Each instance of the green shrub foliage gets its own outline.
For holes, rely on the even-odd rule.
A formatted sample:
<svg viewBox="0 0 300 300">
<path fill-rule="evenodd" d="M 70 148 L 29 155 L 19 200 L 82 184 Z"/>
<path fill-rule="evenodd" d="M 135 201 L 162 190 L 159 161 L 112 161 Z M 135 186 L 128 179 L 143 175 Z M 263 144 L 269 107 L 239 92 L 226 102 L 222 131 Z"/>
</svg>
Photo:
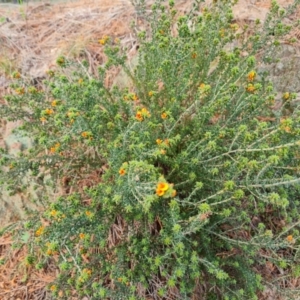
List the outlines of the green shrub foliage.
<svg viewBox="0 0 300 300">
<path fill-rule="evenodd" d="M 230 1 L 215 1 L 210 7 L 196 2 L 190 12 L 183 15 L 177 13 L 172 2 L 156 1 L 149 16 L 146 9 L 141 9 L 149 25 L 148 31 L 138 33 L 138 64 L 132 72 L 126 64 L 126 52 L 117 40 L 107 36 L 100 40 L 107 57 L 106 64 L 99 68 L 99 77 L 89 75 L 87 63 L 77 65 L 62 57 L 57 58 L 58 70 L 49 70 L 43 91 L 25 84 L 18 73 L 14 74 L 13 94 L 6 96 L 6 103 L 1 106 L 1 118 L 23 122 L 18 132 L 30 137 L 34 146 L 15 157 L 3 148 L 1 158 L 3 185 L 10 193 L 34 191 L 32 200 L 44 203 L 44 210 L 27 221 L 23 231 L 18 231 L 30 246 L 32 254 L 26 262 L 40 268 L 46 267 L 50 260 L 55 262 L 59 271 L 56 282 L 48 286 L 55 298 L 69 299 L 76 292 L 79 298 L 85 296 L 95 299 L 254 299 L 266 280 L 259 271 L 268 266 L 285 274 L 286 278 L 296 277 L 299 266 L 299 171 L 300 121 L 299 107 L 290 105 L 295 97 L 291 90 L 279 96 L 256 61 L 259 53 L 260 61 L 272 62 L 270 54 L 278 46 L 280 38 L 291 28 L 283 23 L 290 10 L 283 10 L 274 2 L 265 23 L 242 27 L 234 22 Z M 122 66 L 132 83 L 126 88 L 105 85 L 106 74 L 114 66 Z"/>
</svg>

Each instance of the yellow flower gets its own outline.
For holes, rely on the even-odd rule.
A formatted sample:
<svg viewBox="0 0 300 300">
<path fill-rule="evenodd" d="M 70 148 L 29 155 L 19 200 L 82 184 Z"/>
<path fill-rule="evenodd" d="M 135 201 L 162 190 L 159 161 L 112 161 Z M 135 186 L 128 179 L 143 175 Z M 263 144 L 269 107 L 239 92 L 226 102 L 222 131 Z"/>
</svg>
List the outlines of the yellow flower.
<svg viewBox="0 0 300 300">
<path fill-rule="evenodd" d="M 51 103 L 52 108 L 53 107 L 57 106 L 58 101 L 57 100 L 53 100 Z"/>
<path fill-rule="evenodd" d="M 138 100 L 138 96 L 135 94 L 133 94 L 131 98 L 133 99 L 131 100 L 137 101 Z"/>
<path fill-rule="evenodd" d="M 122 168 L 119 170 L 119 172 L 120 176 L 124 176 L 126 174 L 126 170 Z"/>
<path fill-rule="evenodd" d="M 52 153 L 52 154 L 58 151 L 60 146 L 60 143 L 56 143 L 55 146 L 51 147 L 50 149 L 50 153 Z"/>
<path fill-rule="evenodd" d="M 202 82 L 199 86 L 200 89 L 204 89 L 206 85 L 203 83 Z"/>
<path fill-rule="evenodd" d="M 81 136 L 84 138 L 88 138 L 89 137 L 89 133 L 85 131 L 81 133 Z"/>
<path fill-rule="evenodd" d="M 171 197 L 175 197 L 177 195 L 177 191 L 175 190 L 173 190 L 171 196 Z"/>
<path fill-rule="evenodd" d="M 84 239 L 85 235 L 84 233 L 80 233 L 79 236 L 80 239 Z"/>
<path fill-rule="evenodd" d="M 88 274 L 86 275 L 91 275 L 92 274 L 92 270 L 85 268 L 84 270 L 83 268 L 83 273 Z"/>
<path fill-rule="evenodd" d="M 291 93 L 287 92 L 283 94 L 283 98 L 284 100 L 288 100 L 290 98 L 290 94 Z"/>
<path fill-rule="evenodd" d="M 90 132 L 86 131 L 85 131 L 81 133 L 81 136 L 85 139 L 89 138 L 91 141 L 93 139 L 92 134 Z M 71 122 L 71 125 L 73 122 L 75 121 Z"/>
<path fill-rule="evenodd" d="M 193 60 L 194 59 L 197 57 L 197 53 L 193 52 L 191 56 Z"/>
<path fill-rule="evenodd" d="M 45 117 L 41 117 L 40 120 L 42 123 L 46 122 L 46 118 Z"/>
<path fill-rule="evenodd" d="M 90 211 L 87 211 L 85 212 L 86 216 L 90 217 L 92 214 Z"/>
<path fill-rule="evenodd" d="M 288 235 L 286 238 L 286 240 L 290 243 L 294 241 L 294 240 L 292 235 Z"/>
<path fill-rule="evenodd" d="M 21 74 L 18 72 L 14 72 L 12 75 L 13 78 L 16 79 L 20 79 L 21 78 Z"/>
<path fill-rule="evenodd" d="M 51 249 L 47 249 L 46 254 L 50 256 L 54 253 L 53 252 Z"/>
<path fill-rule="evenodd" d="M 255 91 L 255 88 L 253 84 L 248 84 L 247 89 L 246 87 L 247 92 L 252 93 Z"/>
<path fill-rule="evenodd" d="M 56 152 L 56 148 L 55 147 L 51 147 L 50 149 L 50 153 L 53 154 Z"/>
<path fill-rule="evenodd" d="M 157 189 L 164 191 L 164 192 L 168 190 L 169 188 L 169 184 L 164 182 L 159 182 L 157 185 Z"/>
<path fill-rule="evenodd" d="M 149 111 L 145 108 L 142 108 L 141 112 L 143 116 L 150 117 L 151 116 Z"/>
<path fill-rule="evenodd" d="M 166 150 L 162 149 L 161 148 L 160 152 L 163 156 L 164 155 L 166 154 Z"/>
<path fill-rule="evenodd" d="M 136 117 L 135 117 L 138 121 L 142 122 L 140 121 L 143 121 L 143 116 L 141 111 L 139 111 L 136 113 Z"/>
<path fill-rule="evenodd" d="M 169 188 L 169 184 L 164 182 L 160 182 L 157 184 L 156 193 L 159 196 L 163 196 L 165 193 Z"/>
<path fill-rule="evenodd" d="M 162 190 L 156 189 L 156 194 L 159 196 L 163 196 L 165 192 Z"/>
<path fill-rule="evenodd" d="M 152 97 L 154 93 L 153 91 L 149 91 L 148 95 L 150 96 L 148 97 Z"/>
<path fill-rule="evenodd" d="M 53 218 L 54 217 L 57 215 L 57 211 L 55 210 L 51 210 L 50 214 Z"/>
<path fill-rule="evenodd" d="M 44 233 L 45 227 L 44 226 L 40 226 L 36 231 L 36 233 L 35 231 L 36 236 L 40 236 Z"/>
<path fill-rule="evenodd" d="M 57 286 L 56 285 L 52 285 L 50 288 L 51 291 L 54 292 L 57 290 Z"/>
<path fill-rule="evenodd" d="M 160 139 L 156 139 L 156 143 L 159 145 L 162 144 L 163 141 Z"/>
<path fill-rule="evenodd" d="M 55 112 L 51 109 L 48 108 L 45 110 L 45 114 L 50 115 L 54 113 Z"/>
<path fill-rule="evenodd" d="M 252 72 L 249 72 L 248 76 L 247 74 L 248 81 L 253 81 L 254 80 L 256 76 L 256 72 L 254 71 L 250 71 Z"/>
<path fill-rule="evenodd" d="M 167 117 L 167 112 L 166 114 L 165 112 L 161 114 L 161 118 L 164 119 L 168 118 Z"/>
<path fill-rule="evenodd" d="M 83 79 L 81 78 L 78 80 L 78 84 L 82 84 L 83 83 Z"/>
<path fill-rule="evenodd" d="M 99 40 L 99 42 L 101 45 L 105 45 L 107 42 L 109 38 L 108 36 L 104 36 L 103 38 Z"/>
</svg>

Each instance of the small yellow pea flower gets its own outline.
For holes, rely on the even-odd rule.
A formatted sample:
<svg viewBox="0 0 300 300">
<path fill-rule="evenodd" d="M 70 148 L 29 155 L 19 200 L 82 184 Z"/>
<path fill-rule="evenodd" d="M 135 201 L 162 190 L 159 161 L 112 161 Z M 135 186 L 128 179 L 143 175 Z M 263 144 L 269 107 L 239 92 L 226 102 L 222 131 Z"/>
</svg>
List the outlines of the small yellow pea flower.
<svg viewBox="0 0 300 300">
<path fill-rule="evenodd" d="M 58 101 L 57 100 L 53 100 L 51 103 L 52 108 L 53 107 L 57 106 Z"/>
<path fill-rule="evenodd" d="M 138 111 L 136 114 L 135 118 L 139 121 L 141 121 L 139 122 L 143 121 L 143 117 L 141 111 Z"/>
<path fill-rule="evenodd" d="M 167 117 L 167 112 L 166 114 L 165 112 L 161 114 L 161 118 L 164 119 L 168 118 Z"/>
<path fill-rule="evenodd" d="M 256 76 L 256 72 L 254 71 L 250 71 L 252 72 L 249 72 L 247 76 L 248 80 L 249 81 L 253 81 L 254 80 Z"/>
<path fill-rule="evenodd" d="M 122 168 L 119 170 L 119 172 L 120 176 L 124 176 L 126 174 L 126 170 Z"/>
<path fill-rule="evenodd" d="M 36 236 L 40 236 L 44 233 L 45 227 L 44 226 L 40 226 L 36 231 L 36 233 L 35 231 Z"/>
</svg>

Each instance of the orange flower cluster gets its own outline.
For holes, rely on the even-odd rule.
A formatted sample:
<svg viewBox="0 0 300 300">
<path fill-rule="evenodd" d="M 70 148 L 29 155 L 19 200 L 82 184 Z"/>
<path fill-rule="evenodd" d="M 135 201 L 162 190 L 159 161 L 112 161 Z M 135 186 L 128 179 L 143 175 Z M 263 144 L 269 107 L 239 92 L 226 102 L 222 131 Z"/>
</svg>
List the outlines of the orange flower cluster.
<svg viewBox="0 0 300 300">
<path fill-rule="evenodd" d="M 135 119 L 136 118 L 139 122 L 140 120 L 140 122 L 144 120 L 144 118 L 148 117 L 148 119 L 151 115 L 149 111 L 145 108 L 143 108 L 139 111 L 137 111 Z"/>
<path fill-rule="evenodd" d="M 88 137 L 91 141 L 93 139 L 92 134 L 93 133 L 85 131 L 81 133 L 81 136 L 86 139 L 88 139 Z"/>
<path fill-rule="evenodd" d="M 292 124 L 288 121 L 285 119 L 281 119 L 280 122 L 280 128 L 281 130 L 287 132 L 285 133 L 290 133 L 292 130 L 291 126 Z"/>
<path fill-rule="evenodd" d="M 124 176 L 126 174 L 126 170 L 123 168 L 122 167 L 119 171 L 120 176 Z"/>
<path fill-rule="evenodd" d="M 159 145 L 165 144 L 163 145 L 167 146 L 171 145 L 170 144 L 168 139 L 165 139 L 164 141 L 160 139 L 156 139 L 156 143 Z"/>
<path fill-rule="evenodd" d="M 36 231 L 35 234 L 36 236 L 40 236 L 44 233 L 45 227 L 44 226 L 40 226 Z"/>
<path fill-rule="evenodd" d="M 55 210 L 51 210 L 50 214 L 52 217 L 56 217 L 58 212 Z"/>
<path fill-rule="evenodd" d="M 87 268 L 85 268 L 84 270 L 83 268 L 83 272 L 82 270 L 83 274 L 85 274 L 89 276 L 92 274 L 92 270 Z"/>
<path fill-rule="evenodd" d="M 55 112 L 51 109 L 47 108 L 44 112 L 46 115 L 50 115 L 54 113 Z"/>
<path fill-rule="evenodd" d="M 105 45 L 109 39 L 109 37 L 108 36 L 104 36 L 103 38 L 99 40 L 99 42 L 101 45 Z"/>
<path fill-rule="evenodd" d="M 160 182 L 157 184 L 156 193 L 159 196 L 163 196 L 169 188 L 169 184 L 164 182 Z"/>
<path fill-rule="evenodd" d="M 246 87 L 247 92 L 252 93 L 255 91 L 255 86 L 252 84 L 248 84 L 247 89 Z"/>
<path fill-rule="evenodd" d="M 138 96 L 135 94 L 134 93 L 131 97 L 131 98 L 133 101 L 137 101 L 138 100 Z"/>
<path fill-rule="evenodd" d="M 161 114 L 161 118 L 163 119 L 167 119 L 167 112 L 166 114 L 165 112 Z"/>
<path fill-rule="evenodd" d="M 130 94 L 125 94 L 123 97 L 124 100 L 127 101 L 129 100 L 138 101 L 139 99 L 137 95 L 133 93 L 128 93 Z"/>
<path fill-rule="evenodd" d="M 290 94 L 291 93 L 287 92 L 283 94 L 283 98 L 284 100 L 288 100 L 290 98 Z"/>
<path fill-rule="evenodd" d="M 58 102 L 57 100 L 53 100 L 51 103 L 52 108 L 53 107 L 57 106 Z"/>
<path fill-rule="evenodd" d="M 69 111 L 68 111 L 66 115 L 69 119 L 71 124 L 73 124 L 75 120 L 76 117 L 80 115 L 80 114 L 79 112 Z"/>
<path fill-rule="evenodd" d="M 156 190 L 156 195 L 160 197 L 164 197 L 162 196 L 169 197 L 175 197 L 177 193 L 175 189 L 173 188 L 174 184 L 170 184 L 166 182 L 162 181 L 161 181 L 157 183 Z"/>
<path fill-rule="evenodd" d="M 199 86 L 199 87 L 202 91 L 204 89 L 206 85 L 203 83 L 202 82 Z"/>
<path fill-rule="evenodd" d="M 92 216 L 92 212 L 88 211 L 85 212 L 85 213 L 87 217 L 91 217 Z"/>
<path fill-rule="evenodd" d="M 256 72 L 254 71 L 250 71 L 252 72 L 249 72 L 247 76 L 248 80 L 249 81 L 253 81 L 254 80 L 256 76 Z"/>
<path fill-rule="evenodd" d="M 50 153 L 53 154 L 58 151 L 60 147 L 60 143 L 56 143 L 53 147 L 50 148 Z"/>
<path fill-rule="evenodd" d="M 12 78 L 16 79 L 20 79 L 21 78 L 21 74 L 19 72 L 15 72 L 12 74 Z"/>
<path fill-rule="evenodd" d="M 56 285 L 52 285 L 50 288 L 51 291 L 53 292 L 57 291 L 57 286 Z"/>
</svg>

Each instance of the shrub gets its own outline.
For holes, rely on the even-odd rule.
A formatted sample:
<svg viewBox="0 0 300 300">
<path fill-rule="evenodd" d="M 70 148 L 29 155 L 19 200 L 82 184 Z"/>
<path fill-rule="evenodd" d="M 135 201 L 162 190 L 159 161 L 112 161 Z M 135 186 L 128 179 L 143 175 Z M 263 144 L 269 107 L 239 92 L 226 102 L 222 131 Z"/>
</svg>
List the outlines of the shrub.
<svg viewBox="0 0 300 300">
<path fill-rule="evenodd" d="M 265 24 L 254 23 L 254 33 L 247 38 L 244 30 L 234 23 L 230 1 L 215 1 L 210 8 L 196 2 L 191 12 L 179 17 L 172 2 L 156 1 L 148 18 L 151 31 L 139 33 L 139 61 L 133 73 L 126 65 L 126 53 L 113 38 L 105 37 L 100 40 L 107 56 L 106 64 L 99 68 L 99 77 L 92 77 L 87 70 L 59 56 L 57 61 L 61 71 L 50 70 L 43 92 L 25 84 L 16 75 L 15 94 L 6 96 L 7 104 L 1 107 L 2 115 L 11 120 L 23 120 L 19 132 L 32 138 L 34 147 L 14 157 L 3 151 L 1 162 L 6 186 L 12 193 L 32 189 L 39 191 L 37 199 L 46 203 L 43 212 L 32 216 L 25 224 L 28 242 L 32 248 L 31 264 L 41 269 L 53 258 L 59 270 L 57 280 L 48 287 L 55 297 L 68 299 L 77 292 L 78 297 L 88 296 L 92 299 L 214 299 L 254 299 L 265 283 L 263 268 L 267 266 L 280 270 L 290 279 L 299 268 L 299 166 L 299 108 L 287 109 L 295 96 L 290 90 L 279 100 L 274 88 L 257 66 L 256 54 L 261 52 L 266 60 L 270 60 L 269 51 L 278 44 L 278 39 L 290 29 L 282 20 L 290 12 L 281 10 L 275 2 Z M 106 72 L 113 66 L 122 66 L 132 81 L 132 85 L 124 89 L 105 86 Z M 280 108 L 274 109 L 274 100 L 281 101 Z M 57 196 L 49 200 L 51 193 Z"/>
</svg>

